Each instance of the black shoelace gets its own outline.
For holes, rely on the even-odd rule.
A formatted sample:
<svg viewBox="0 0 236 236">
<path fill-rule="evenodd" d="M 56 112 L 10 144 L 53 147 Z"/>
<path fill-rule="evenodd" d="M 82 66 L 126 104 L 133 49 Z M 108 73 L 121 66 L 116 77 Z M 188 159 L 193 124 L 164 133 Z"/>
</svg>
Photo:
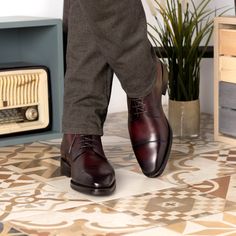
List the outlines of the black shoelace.
<svg viewBox="0 0 236 236">
<path fill-rule="evenodd" d="M 131 100 L 131 109 L 133 114 L 136 115 L 142 114 L 146 112 L 145 105 L 142 98 L 135 98 Z"/>
<path fill-rule="evenodd" d="M 92 148 L 94 145 L 95 140 L 91 137 L 93 136 L 87 135 L 82 135 L 80 136 L 81 138 L 80 142 L 81 146 L 79 147 L 84 148 Z"/>
</svg>

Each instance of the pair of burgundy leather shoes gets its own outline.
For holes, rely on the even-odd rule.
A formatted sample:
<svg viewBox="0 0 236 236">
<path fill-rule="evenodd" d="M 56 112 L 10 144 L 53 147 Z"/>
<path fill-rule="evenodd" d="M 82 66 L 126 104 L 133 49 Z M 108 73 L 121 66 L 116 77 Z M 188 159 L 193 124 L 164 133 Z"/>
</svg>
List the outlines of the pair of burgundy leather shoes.
<svg viewBox="0 0 236 236">
<path fill-rule="evenodd" d="M 172 131 L 163 111 L 161 103 L 161 95 L 165 93 L 167 85 L 167 75 L 164 71 L 161 62 L 157 62 L 158 79 L 150 94 L 142 98 L 128 98 L 128 109 L 129 113 L 128 120 L 128 125 L 132 147 L 138 162 L 144 174 L 149 177 L 156 177 L 162 174 L 164 170 L 168 160 L 172 142 Z M 61 173 L 71 178 L 71 187 L 80 192 L 95 195 L 108 195 L 114 192 L 116 187 L 115 174 L 114 170 L 106 158 L 103 150 L 100 136 L 92 135 L 64 134 L 61 147 Z"/>
</svg>

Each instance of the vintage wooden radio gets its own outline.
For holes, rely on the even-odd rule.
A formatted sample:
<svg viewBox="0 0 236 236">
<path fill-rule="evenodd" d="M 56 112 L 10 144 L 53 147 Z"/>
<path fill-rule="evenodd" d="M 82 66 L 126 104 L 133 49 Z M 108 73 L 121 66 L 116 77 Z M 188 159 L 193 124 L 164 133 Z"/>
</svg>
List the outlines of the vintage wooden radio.
<svg viewBox="0 0 236 236">
<path fill-rule="evenodd" d="M 14 69 L 12 68 L 0 69 L 0 135 L 6 135 L 21 132 L 38 130 L 47 128 L 50 122 L 49 115 L 49 77 L 48 70 L 43 67 L 19 67 Z"/>
</svg>

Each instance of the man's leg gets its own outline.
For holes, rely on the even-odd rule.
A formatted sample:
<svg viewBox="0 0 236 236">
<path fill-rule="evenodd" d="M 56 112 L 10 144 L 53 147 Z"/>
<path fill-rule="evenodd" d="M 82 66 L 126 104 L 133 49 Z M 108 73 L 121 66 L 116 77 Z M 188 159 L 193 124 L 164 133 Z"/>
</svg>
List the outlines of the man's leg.
<svg viewBox="0 0 236 236">
<path fill-rule="evenodd" d="M 78 0 L 82 10 L 83 9 L 90 28 L 93 33 L 98 48 L 115 72 L 120 80 L 121 84 L 128 96 L 129 123 L 129 132 L 134 152 L 144 174 L 150 177 L 155 177 L 160 175 L 164 171 L 170 152 L 172 140 L 172 132 L 169 124 L 162 109 L 161 98 L 162 93 L 165 93 L 167 80 L 163 67 L 157 59 L 149 42 L 147 36 L 147 28 L 145 16 L 141 0 L 96 0 Z"/>
<path fill-rule="evenodd" d="M 103 133 L 103 124 L 105 120 L 110 96 L 112 82 L 113 72 L 111 68 L 97 46 L 93 35 L 77 0 L 70 0 L 68 12 L 68 36 L 66 58 L 66 70 L 64 92 L 63 132 L 64 134 L 61 146 L 61 171 L 63 175 L 71 176 L 71 187 L 77 191 L 95 195 L 104 195 L 111 194 L 115 189 L 115 174 L 112 167 L 106 158 L 102 147 L 101 136 Z M 64 24 L 65 33 L 67 28 Z"/>
<path fill-rule="evenodd" d="M 100 51 L 95 42 L 94 37 L 84 16 L 84 13 L 81 9 L 78 3 L 78 0 L 70 0 L 70 4 L 68 24 L 68 37 L 66 59 L 67 63 L 66 68 L 64 92 L 63 133 L 74 133 L 100 135 L 103 135 L 103 124 L 106 117 L 108 104 L 110 99 L 113 71 Z"/>
<path fill-rule="evenodd" d="M 91 29 L 94 34 L 97 46 L 117 75 L 123 88 L 129 97 L 138 97 L 147 95 L 151 90 L 155 82 L 156 76 L 156 58 L 147 36 L 147 26 L 144 9 L 140 0 L 100 0 L 96 1 L 92 0 L 77 0 L 84 11 Z"/>
</svg>

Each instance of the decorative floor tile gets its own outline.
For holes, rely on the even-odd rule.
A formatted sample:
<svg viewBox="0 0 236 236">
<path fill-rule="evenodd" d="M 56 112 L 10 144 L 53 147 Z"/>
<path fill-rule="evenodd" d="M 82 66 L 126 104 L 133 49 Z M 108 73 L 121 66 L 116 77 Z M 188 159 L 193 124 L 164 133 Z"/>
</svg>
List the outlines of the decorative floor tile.
<svg viewBox="0 0 236 236">
<path fill-rule="evenodd" d="M 236 212 L 225 212 L 201 218 L 191 221 L 183 222 L 176 224 L 170 225 L 166 228 L 182 235 L 188 235 L 217 236 L 235 236 L 236 234 Z"/>
<path fill-rule="evenodd" d="M 192 188 L 200 191 L 207 194 L 210 194 L 217 197 L 223 198 L 230 201 L 235 202 L 236 202 L 236 173 L 235 175 L 227 176 L 215 179 L 210 179 L 203 181 L 203 182 L 192 185 Z"/>
<path fill-rule="evenodd" d="M 209 137 L 209 139 L 204 139 L 203 137 L 199 136 L 198 138 L 186 139 L 181 139 L 175 138 L 173 142 L 172 149 L 173 150 L 181 151 L 182 152 L 190 155 L 194 155 L 206 152 L 217 150 L 224 149 L 232 147 L 232 145 L 227 143 L 219 142 L 213 140 L 213 136 Z"/>
<path fill-rule="evenodd" d="M 21 236 L 33 235 L 37 236 L 125 236 L 149 236 L 205 235 L 236 236 L 236 146 L 229 144 L 213 141 L 213 120 L 211 115 L 201 114 L 201 126 L 199 138 L 174 138 L 170 158 L 163 174 L 157 178 L 148 178 L 143 175 L 135 157 L 130 143 L 127 125 L 127 112 L 109 114 L 104 130 L 102 140 L 107 157 L 115 169 L 117 182 L 117 189 L 113 195 L 106 197 L 96 197 L 82 194 L 70 189 L 70 179 L 60 175 L 60 149 L 61 139 L 50 140 L 7 147 L 0 147 L 0 223 L 0 235 Z"/>
<path fill-rule="evenodd" d="M 220 176 L 236 173 L 236 166 L 225 165 L 224 163 L 218 162 L 217 161 L 200 156 L 191 156 L 193 157 L 188 157 L 184 158 L 176 159 L 169 163 L 165 173 L 164 174 L 161 178 L 162 180 L 169 181 L 172 183 L 187 184 L 196 183 L 207 179 L 211 179 L 216 178 Z"/>
<path fill-rule="evenodd" d="M 19 174 L 23 174 L 33 178 L 39 181 L 45 182 L 49 179 L 53 178 L 60 177 L 59 160 L 60 156 L 60 152 L 58 147 L 54 145 L 44 143 L 40 143 L 34 142 L 36 143 L 31 143 L 27 144 L 8 147 L 4 148 L 0 148 L 1 157 L 0 158 L 0 164 L 5 168 Z"/>
<path fill-rule="evenodd" d="M 227 159 L 224 155 L 224 158 L 217 155 L 218 151 L 207 153 L 195 155 L 187 155 L 180 152 L 172 151 L 170 158 L 168 162 L 165 170 L 162 175 L 163 176 L 158 177 L 159 179 L 176 185 L 183 184 L 191 184 L 200 182 L 209 179 L 215 179 L 215 178 L 236 173 L 236 165 L 231 164 L 234 162 L 233 158 L 226 160 Z M 128 166 L 126 169 L 137 173 L 141 173 L 140 167 L 136 164 Z M 227 150 L 220 151 L 226 153 Z"/>
<path fill-rule="evenodd" d="M 104 150 L 108 159 L 111 163 L 114 168 L 122 168 L 131 167 L 138 163 L 135 156 L 130 145 L 131 144 L 125 143 L 127 144 L 121 144 L 123 145 L 118 144 L 111 146 L 104 146 Z"/>
<path fill-rule="evenodd" d="M 46 213 L 49 211 L 53 211 L 75 207 L 86 204 L 91 203 L 88 199 L 73 195 L 66 192 L 61 192 L 54 188 L 50 186 L 43 183 L 38 183 L 32 185 L 2 190 L 0 190 L 0 222 L 2 222 L 14 219 L 18 219 L 22 217 Z"/>
<path fill-rule="evenodd" d="M 70 188 L 70 178 L 64 178 L 60 180 L 50 181 L 47 183 L 50 185 L 61 191 L 65 191 L 69 193 L 74 194 L 77 196 L 85 197 L 90 200 L 96 202 L 109 201 L 107 200 L 115 199 L 141 193 L 148 192 L 165 189 L 175 186 L 167 182 L 161 181 L 160 179 L 156 178 L 148 178 L 143 175 L 138 174 L 128 171 L 120 169 L 119 169 L 115 171 L 116 175 L 116 189 L 115 193 L 109 196 L 102 196 L 96 197 L 79 193 L 75 191 Z"/>
<path fill-rule="evenodd" d="M 44 214 L 12 220 L 8 223 L 12 224 L 15 228 L 19 229 L 25 233 L 30 235 L 65 236 L 65 235 L 72 236 L 84 235 L 89 236 L 112 236 L 143 230 L 149 227 L 153 227 L 153 224 L 137 217 L 131 215 L 116 211 L 101 205 L 97 204 L 91 204 L 74 208 L 56 211 L 49 211 Z"/>
<path fill-rule="evenodd" d="M 0 147 L 0 157 L 5 156 L 5 154 L 9 154 L 18 152 L 19 151 L 24 150 L 24 144 L 20 145 L 16 145 L 12 146 Z"/>
<path fill-rule="evenodd" d="M 178 150 L 187 154 L 198 154 L 215 150 L 218 150 L 227 148 L 232 147 L 232 144 L 229 144 L 221 142 L 214 141 L 213 128 L 213 116 L 208 114 L 203 113 L 201 114 L 200 127 L 200 133 L 198 137 L 196 138 L 175 138 L 173 142 L 173 150 Z M 236 147 L 236 141 L 235 143 L 234 147 L 235 145 Z"/>
<path fill-rule="evenodd" d="M 214 196 L 204 194 L 194 189 L 190 189 L 186 188 L 172 189 L 163 190 L 129 197 L 120 199 L 103 202 L 103 204 L 116 210 L 122 212 L 131 214 L 136 215 L 140 217 L 144 220 L 155 223 L 157 227 L 158 226 L 168 225 L 180 221 L 187 221 L 196 218 L 204 216 L 218 213 L 226 210 L 232 208 L 236 209 L 236 204 L 232 202 L 226 200 L 222 198 L 218 198 Z"/>
<path fill-rule="evenodd" d="M 35 158 L 28 159 L 27 161 L 23 161 L 15 160 L 15 162 L 13 162 L 13 160 L 8 163 L 4 164 L 4 167 L 17 173 L 25 174 L 26 175 L 39 181 L 46 182 L 50 179 L 58 177 L 61 177 L 60 168 L 60 161 L 59 163 L 60 155 L 59 157 L 58 155 L 53 157 L 40 159 Z"/>
<path fill-rule="evenodd" d="M 236 149 L 235 147 L 231 147 L 231 148 L 224 149 L 220 149 L 215 151 L 210 152 L 206 152 L 199 155 L 210 160 L 213 160 L 227 166 L 234 167 L 236 166 Z"/>
<path fill-rule="evenodd" d="M 121 145 L 126 144 L 130 144 L 130 148 L 131 147 L 131 143 L 129 138 L 125 138 L 118 136 L 114 136 L 104 135 L 106 136 L 102 136 L 102 141 L 103 145 L 110 146 L 116 145 L 119 144 Z"/>
<path fill-rule="evenodd" d="M 26 234 L 19 230 L 15 228 L 10 224 L 5 222 L 6 223 L 1 223 L 0 221 L 0 235 L 5 236 L 28 236 L 28 234 Z"/>
<path fill-rule="evenodd" d="M 59 149 L 61 144 L 62 138 L 58 138 L 60 139 L 44 140 L 46 141 L 41 140 L 43 141 L 39 141 L 39 143 L 48 145 L 52 145 L 58 147 Z"/>
<path fill-rule="evenodd" d="M 28 176 L 27 175 L 19 174 L 15 172 L 0 166 L 0 191 L 3 189 L 7 189 L 16 187 L 21 186 L 23 186 L 35 183 L 36 181 Z"/>
<path fill-rule="evenodd" d="M 55 156 L 59 156 L 59 148 L 55 145 L 46 144 L 35 142 L 33 143 L 29 143 L 21 145 L 10 146 L 6 147 L 0 147 L 0 163 L 1 165 L 24 161 L 27 160 L 37 159 L 50 158 Z"/>
<path fill-rule="evenodd" d="M 153 228 L 146 230 L 137 232 L 128 234 L 124 234 L 124 236 L 178 236 L 183 235 L 170 230 L 163 227 L 155 227 L 157 228 Z"/>
</svg>

